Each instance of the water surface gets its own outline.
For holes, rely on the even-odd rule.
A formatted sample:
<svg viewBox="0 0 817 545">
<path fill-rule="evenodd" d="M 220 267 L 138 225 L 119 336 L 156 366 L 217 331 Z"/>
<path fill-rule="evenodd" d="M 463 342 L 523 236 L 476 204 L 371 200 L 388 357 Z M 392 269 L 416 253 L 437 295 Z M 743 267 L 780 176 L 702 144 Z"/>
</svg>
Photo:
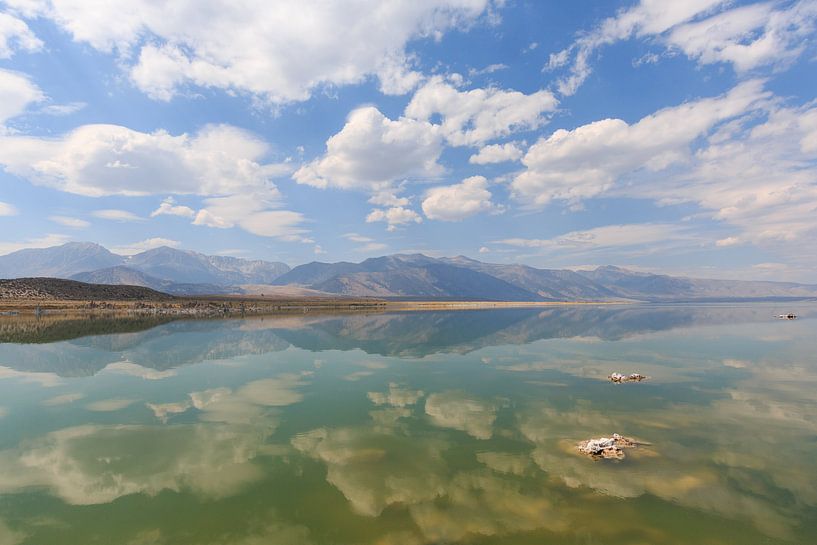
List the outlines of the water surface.
<svg viewBox="0 0 817 545">
<path fill-rule="evenodd" d="M 144 319 L 55 321 L 7 318 L 0 325 L 0 506 L 0 545 L 36 544 L 229 545 L 500 543 L 505 544 L 811 544 L 817 537 L 817 305 L 612 306 L 384 314 L 158 322 Z M 577 441 L 615 432 L 648 442 L 619 462 L 594 461 L 576 453 Z M 605 379 L 611 372 L 648 374 L 645 383 L 615 385 Z M 801 317 L 795 321 L 776 320 L 773 315 L 794 309 Z"/>
</svg>

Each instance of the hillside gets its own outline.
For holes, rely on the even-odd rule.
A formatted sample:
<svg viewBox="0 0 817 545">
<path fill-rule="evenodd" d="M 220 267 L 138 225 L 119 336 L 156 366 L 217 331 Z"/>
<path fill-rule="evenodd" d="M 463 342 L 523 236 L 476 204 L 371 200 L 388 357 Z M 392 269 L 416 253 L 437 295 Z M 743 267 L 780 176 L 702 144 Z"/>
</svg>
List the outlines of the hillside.
<svg viewBox="0 0 817 545">
<path fill-rule="evenodd" d="M 172 300 L 173 296 L 140 286 L 93 284 L 89 284 L 71 280 L 48 278 L 22 278 L 9 280 L 0 280 L 0 299 L 37 300 L 96 300 L 151 301 Z"/>
</svg>

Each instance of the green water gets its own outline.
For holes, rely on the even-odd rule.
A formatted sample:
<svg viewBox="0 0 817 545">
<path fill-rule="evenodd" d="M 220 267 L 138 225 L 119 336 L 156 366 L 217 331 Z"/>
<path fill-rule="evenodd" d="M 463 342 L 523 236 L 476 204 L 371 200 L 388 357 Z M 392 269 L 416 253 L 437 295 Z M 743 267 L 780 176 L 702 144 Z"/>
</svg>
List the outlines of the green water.
<svg viewBox="0 0 817 545">
<path fill-rule="evenodd" d="M 14 318 L 3 323 L 0 353 L 0 544 L 162 545 L 387 544 L 817 544 L 817 305 L 736 305 L 588 307 L 333 316 L 293 316 L 220 321 L 44 323 L 15 332 Z M 577 453 L 576 442 L 617 432 L 650 444 L 627 452 L 623 461 L 594 461 Z M 648 374 L 647 383 L 615 385 L 605 379 L 611 372 Z M 793 309 L 801 316 L 795 321 L 776 320 L 773 315 Z"/>
</svg>

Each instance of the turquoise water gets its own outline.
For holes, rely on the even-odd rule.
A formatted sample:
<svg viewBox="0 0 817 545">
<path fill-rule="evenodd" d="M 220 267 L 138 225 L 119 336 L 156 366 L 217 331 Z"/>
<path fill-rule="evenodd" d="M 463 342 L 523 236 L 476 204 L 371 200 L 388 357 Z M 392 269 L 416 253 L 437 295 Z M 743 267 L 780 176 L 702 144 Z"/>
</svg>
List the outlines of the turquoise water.
<svg viewBox="0 0 817 545">
<path fill-rule="evenodd" d="M 740 305 L 583 307 L 330 316 L 305 315 L 241 320 L 156 322 L 137 320 L 26 323 L 3 321 L 0 349 L 0 545 L 37 544 L 211 545 L 500 543 L 505 544 L 812 544 L 817 536 L 817 305 Z M 627 451 L 623 461 L 595 461 L 576 452 L 578 441 L 616 432 L 648 444 Z M 647 374 L 648 382 L 614 385 L 605 378 L 612 372 Z M 794 321 L 776 320 L 773 315 L 794 309 L 801 317 Z"/>
</svg>

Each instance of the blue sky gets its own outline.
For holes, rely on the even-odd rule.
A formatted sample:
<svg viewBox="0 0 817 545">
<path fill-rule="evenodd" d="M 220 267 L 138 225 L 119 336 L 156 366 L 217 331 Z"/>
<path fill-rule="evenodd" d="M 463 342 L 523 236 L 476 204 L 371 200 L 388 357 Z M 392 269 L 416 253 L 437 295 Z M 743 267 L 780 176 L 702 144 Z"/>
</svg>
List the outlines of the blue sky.
<svg viewBox="0 0 817 545">
<path fill-rule="evenodd" d="M 469 256 L 492 262 L 520 262 L 543 267 L 584 267 L 606 264 L 705 277 L 766 278 L 817 282 L 817 3 L 811 1 L 747 2 L 709 0 L 620 2 L 491 0 L 357 1 L 353 2 L 178 0 L 161 7 L 153 1 L 0 0 L 0 253 L 76 240 L 95 241 L 124 254 L 164 245 L 204 252 L 289 262 L 352 260 L 398 252 Z"/>
</svg>

